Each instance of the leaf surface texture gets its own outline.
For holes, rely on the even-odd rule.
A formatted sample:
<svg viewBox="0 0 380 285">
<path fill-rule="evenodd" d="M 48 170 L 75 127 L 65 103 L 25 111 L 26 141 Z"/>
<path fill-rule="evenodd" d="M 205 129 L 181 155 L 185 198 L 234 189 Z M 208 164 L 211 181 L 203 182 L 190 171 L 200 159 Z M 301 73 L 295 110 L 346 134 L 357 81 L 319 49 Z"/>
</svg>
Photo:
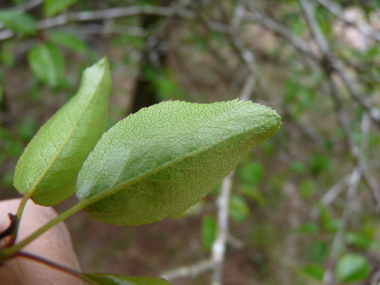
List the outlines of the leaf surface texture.
<svg viewBox="0 0 380 285">
<path fill-rule="evenodd" d="M 200 104 L 175 101 L 164 102 L 141 110 L 121 121 L 109 130 L 101 139 L 82 167 L 77 181 L 77 195 L 80 200 L 94 199 L 99 200 L 85 209 L 92 217 L 103 222 L 121 225 L 137 225 L 150 223 L 181 212 L 193 205 L 212 190 L 226 175 L 232 171 L 240 160 L 251 151 L 256 144 L 272 136 L 279 128 L 281 124 L 280 118 L 276 112 L 270 108 L 254 103 L 235 100 L 210 104 Z"/>
</svg>

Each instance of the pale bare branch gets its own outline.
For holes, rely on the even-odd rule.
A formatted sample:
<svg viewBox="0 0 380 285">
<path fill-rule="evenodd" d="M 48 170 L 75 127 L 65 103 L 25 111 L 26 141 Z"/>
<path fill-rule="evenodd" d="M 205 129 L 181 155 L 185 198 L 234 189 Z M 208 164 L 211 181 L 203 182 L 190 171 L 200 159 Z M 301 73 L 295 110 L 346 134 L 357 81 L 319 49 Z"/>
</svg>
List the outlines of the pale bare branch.
<svg viewBox="0 0 380 285">
<path fill-rule="evenodd" d="M 355 27 L 360 33 L 364 35 L 372 38 L 378 41 L 380 41 L 380 33 L 376 33 L 369 25 L 366 25 L 366 27 L 359 25 L 356 22 L 349 19 L 344 15 L 343 11 L 339 5 L 338 4 L 328 0 L 316 0 L 330 12 L 347 25 Z"/>
<path fill-rule="evenodd" d="M 339 121 L 345 133 L 347 142 L 350 148 L 350 151 L 356 162 L 356 166 L 360 169 L 366 183 L 370 190 L 377 205 L 380 205 L 380 192 L 378 182 L 372 175 L 369 170 L 367 165 L 361 156 L 360 152 L 353 139 L 348 117 L 344 111 L 339 92 L 337 86 L 332 77 L 332 71 L 337 71 L 339 75 L 344 74 L 343 70 L 339 69 L 335 59 L 332 55 L 327 41 L 320 28 L 314 16 L 313 3 L 308 0 L 300 0 L 306 18 L 315 39 L 324 57 L 321 64 L 322 67 L 328 76 L 330 91 L 331 89 L 331 95 L 334 102 Z"/>
</svg>

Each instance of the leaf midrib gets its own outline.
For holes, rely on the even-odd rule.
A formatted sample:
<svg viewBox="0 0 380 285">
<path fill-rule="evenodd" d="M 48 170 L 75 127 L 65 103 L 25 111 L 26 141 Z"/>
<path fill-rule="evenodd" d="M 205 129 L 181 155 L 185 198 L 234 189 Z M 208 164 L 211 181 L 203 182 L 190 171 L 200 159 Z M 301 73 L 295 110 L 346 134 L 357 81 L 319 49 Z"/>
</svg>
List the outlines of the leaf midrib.
<svg viewBox="0 0 380 285">
<path fill-rule="evenodd" d="M 92 97 L 85 106 L 80 114 L 80 115 L 73 125 L 73 126 L 69 133 L 67 137 L 64 141 L 61 146 L 53 157 L 50 163 L 46 166 L 44 170 L 39 177 L 28 190 L 23 193 L 27 192 L 32 191 L 31 195 L 35 194 L 35 190 L 50 169 L 53 164 L 55 163 L 57 158 L 60 154 L 62 150 L 65 146 L 71 137 L 72 133 L 74 132 L 75 128 L 80 120 L 82 118 L 85 111 L 94 98 L 97 93 L 98 90 L 100 85 L 102 84 L 98 83 L 94 93 Z M 103 73 L 99 81 L 100 82 L 103 80 L 105 73 L 103 69 Z M 50 133 L 50 127 L 49 129 L 49 135 Z"/>
<path fill-rule="evenodd" d="M 158 172 L 167 167 L 170 167 L 170 165 L 178 163 L 187 158 L 191 156 L 196 155 L 200 153 L 208 150 L 218 145 L 223 143 L 227 140 L 235 137 L 240 136 L 251 131 L 251 130 L 244 131 L 232 136 L 228 137 L 221 141 L 215 144 L 200 149 L 189 153 L 174 160 L 168 162 L 157 168 L 149 170 L 149 171 L 126 182 L 118 184 L 117 186 L 112 187 L 107 190 L 103 190 L 99 193 L 93 196 L 88 196 L 82 199 L 85 200 L 91 200 L 92 204 L 96 202 L 114 194 L 118 192 L 124 188 L 126 188 L 130 185 L 134 184 Z M 275 111 L 269 109 L 268 112 L 274 112 L 273 115 L 276 115 Z M 277 126 L 279 128 L 281 124 L 280 122 Z"/>
</svg>

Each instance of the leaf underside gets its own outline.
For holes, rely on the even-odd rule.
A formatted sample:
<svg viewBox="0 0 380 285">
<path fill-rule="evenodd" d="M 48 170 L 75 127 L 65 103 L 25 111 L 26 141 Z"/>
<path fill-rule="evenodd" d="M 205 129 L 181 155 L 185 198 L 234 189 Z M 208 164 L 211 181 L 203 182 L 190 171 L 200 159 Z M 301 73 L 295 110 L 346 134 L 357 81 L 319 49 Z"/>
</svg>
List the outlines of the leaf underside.
<svg viewBox="0 0 380 285">
<path fill-rule="evenodd" d="M 101 136 L 105 129 L 108 105 L 108 98 L 111 85 L 110 73 L 107 60 L 104 59 L 85 71 L 80 88 L 77 94 L 52 117 L 38 132 L 28 145 L 18 162 L 15 172 L 14 183 L 15 188 L 22 194 L 29 190 L 33 192 L 32 198 L 35 203 L 46 206 L 57 204 L 75 192 L 75 183 L 77 175 L 83 163 Z"/>
<path fill-rule="evenodd" d="M 98 197 L 99 201 L 87 207 L 86 212 L 99 221 L 120 225 L 137 225 L 150 223 L 184 211 L 210 192 L 224 177 L 234 169 L 239 161 L 250 152 L 256 144 L 272 136 L 279 128 L 281 124 L 280 118 L 275 111 L 270 108 L 254 103 L 235 100 L 210 104 L 201 104 L 182 102 L 165 102 L 143 109 L 121 121 L 105 133 L 84 164 L 78 176 L 77 195 L 81 201 Z"/>
<path fill-rule="evenodd" d="M 158 278 L 142 277 L 134 277 L 117 275 L 101 274 L 83 274 L 84 276 L 94 282 L 98 285 L 169 285 L 171 284 L 167 281 L 163 279 Z"/>
</svg>

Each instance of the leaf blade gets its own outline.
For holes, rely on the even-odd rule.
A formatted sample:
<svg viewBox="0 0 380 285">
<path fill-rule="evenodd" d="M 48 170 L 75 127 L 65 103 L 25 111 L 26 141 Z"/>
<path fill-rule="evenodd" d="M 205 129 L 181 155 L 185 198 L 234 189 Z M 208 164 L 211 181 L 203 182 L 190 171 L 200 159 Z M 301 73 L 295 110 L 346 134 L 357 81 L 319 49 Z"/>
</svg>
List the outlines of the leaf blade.
<svg viewBox="0 0 380 285">
<path fill-rule="evenodd" d="M 44 43 L 46 44 L 39 45 L 31 49 L 28 54 L 28 61 L 32 71 L 41 81 L 47 84 L 52 88 L 58 87 L 61 83 L 63 78 L 64 64 L 64 59 L 62 54 L 58 47 L 53 44 L 49 43 Z"/>
<path fill-rule="evenodd" d="M 59 30 L 48 34 L 49 40 L 54 43 L 77 52 L 84 53 L 88 51 L 88 47 L 86 43 L 80 38 L 70 33 L 66 32 L 63 30 Z"/>
<path fill-rule="evenodd" d="M 360 281 L 366 279 L 369 275 L 371 270 L 369 264 L 367 260 L 364 256 L 357 254 L 344 254 L 339 260 L 336 265 L 335 272 L 337 278 L 340 282 L 344 283 Z"/>
<path fill-rule="evenodd" d="M 281 126 L 280 117 L 270 108 L 248 102 L 234 100 L 234 101 L 206 104 L 199 104 L 176 101 L 162 103 L 143 109 L 119 122 L 104 135 L 86 161 L 78 175 L 77 194 L 80 200 L 94 199 L 101 200 L 84 209 L 93 217 L 101 221 L 121 225 L 136 225 L 150 223 L 184 211 L 198 201 L 213 189 L 223 177 L 233 170 L 239 161 L 258 143 L 272 136 Z"/>
<path fill-rule="evenodd" d="M 70 6 L 79 0 L 45 0 L 44 3 L 44 11 L 46 16 L 51 17 L 59 13 L 63 10 Z"/>
<path fill-rule="evenodd" d="M 19 34 L 24 35 L 34 35 L 37 31 L 37 23 L 34 17 L 26 13 L 21 13 L 21 12 L 14 9 L 5 9 L 0 11 L 0 22 L 1 22 L 8 28 L 14 31 Z"/>
<path fill-rule="evenodd" d="M 84 72 L 82 82 L 78 93 L 53 116 L 37 133 L 27 146 L 19 160 L 16 167 L 14 181 L 15 188 L 22 194 L 29 190 L 33 192 L 32 199 L 38 204 L 46 206 L 57 204 L 75 192 L 75 180 L 82 164 L 101 136 L 105 129 L 108 105 L 108 97 L 111 86 L 110 73 L 107 60 L 103 59 Z"/>
</svg>

